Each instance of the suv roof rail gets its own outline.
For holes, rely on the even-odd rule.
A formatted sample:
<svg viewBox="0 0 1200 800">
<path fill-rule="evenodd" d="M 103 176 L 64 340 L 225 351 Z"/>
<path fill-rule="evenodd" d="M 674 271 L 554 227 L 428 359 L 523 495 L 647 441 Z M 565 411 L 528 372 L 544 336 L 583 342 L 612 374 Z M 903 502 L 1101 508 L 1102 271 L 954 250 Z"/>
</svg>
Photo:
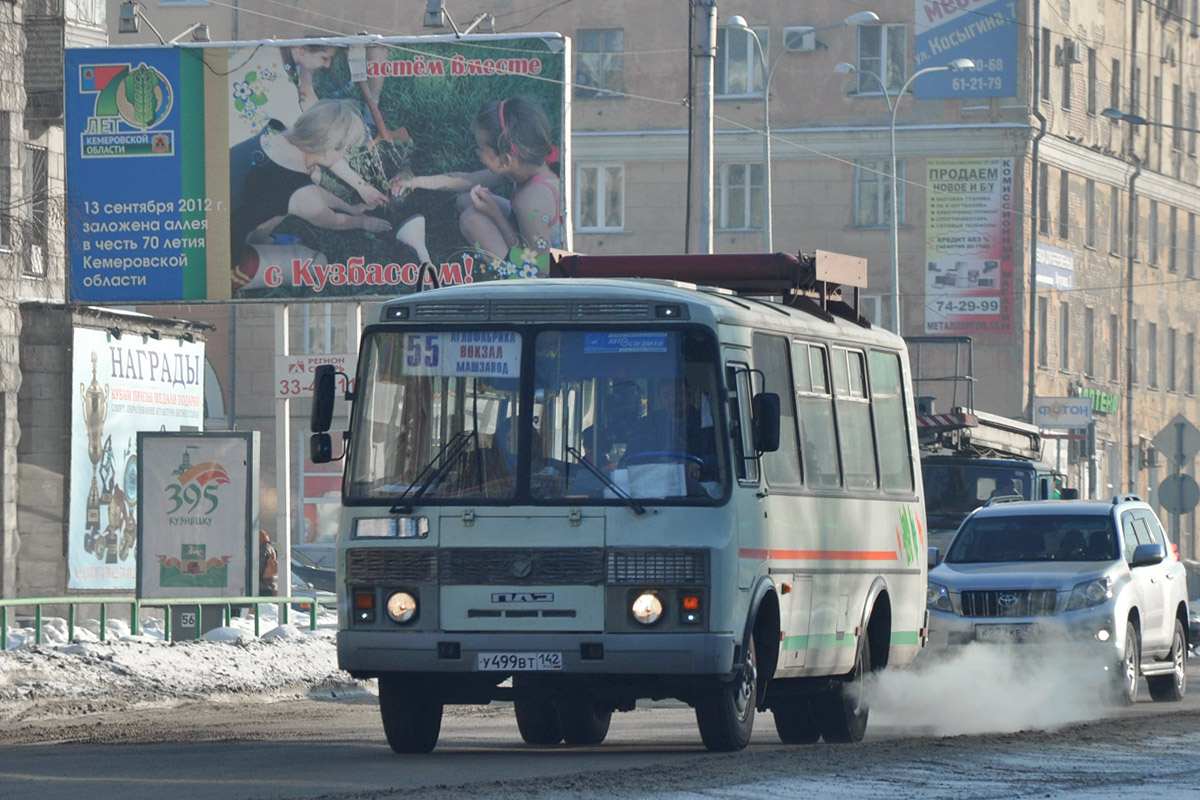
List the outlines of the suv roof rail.
<svg viewBox="0 0 1200 800">
<path fill-rule="evenodd" d="M 995 504 L 1005 503 L 1020 502 L 1025 500 L 1025 498 L 1019 495 L 1002 495 L 1004 496 L 999 496 L 988 498 L 983 505 L 983 507 L 989 507 Z"/>
<path fill-rule="evenodd" d="M 1112 504 L 1116 505 L 1123 502 L 1143 502 L 1143 500 L 1138 494 L 1129 493 L 1131 494 L 1115 495 L 1112 500 Z"/>
</svg>

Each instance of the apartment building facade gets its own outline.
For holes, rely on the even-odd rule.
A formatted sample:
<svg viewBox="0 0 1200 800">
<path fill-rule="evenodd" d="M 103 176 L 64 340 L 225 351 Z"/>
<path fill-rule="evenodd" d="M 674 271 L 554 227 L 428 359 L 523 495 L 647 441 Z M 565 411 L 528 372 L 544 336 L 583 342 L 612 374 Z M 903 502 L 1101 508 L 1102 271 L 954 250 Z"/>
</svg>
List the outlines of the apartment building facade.
<svg viewBox="0 0 1200 800">
<path fill-rule="evenodd" d="M 1197 145 L 1200 37 L 1196 1 L 1101 0 L 1093 4 L 967 0 L 860 0 L 846 5 L 747 0 L 717 5 L 713 71 L 713 249 L 719 252 L 760 251 L 765 245 L 764 107 L 770 111 L 770 193 L 773 250 L 829 250 L 867 257 L 870 267 L 863 305 L 871 319 L 909 335 L 970 335 L 974 351 L 974 403 L 978 409 L 1029 420 L 1041 398 L 1091 397 L 1095 414 L 1094 445 L 1074 439 L 1049 440 L 1045 454 L 1086 497 L 1131 491 L 1152 497 L 1174 465 L 1150 443 L 1177 415 L 1197 421 L 1195 346 L 1200 309 L 1196 288 Z M 335 10 L 321 3 L 244 0 L 231 6 L 164 0 L 142 11 L 166 38 L 203 20 L 213 41 L 318 35 L 554 31 L 572 38 L 570 218 L 575 251 L 599 253 L 680 252 L 692 246 L 702 185 L 695 178 L 697 79 L 707 53 L 700 19 L 713 4 L 675 0 L 617 0 L 605 4 L 518 0 L 405 4 L 368 0 Z M 202 315 L 219 327 L 210 349 L 223 364 L 215 370 L 237 427 L 272 428 L 271 395 L 263 389 L 272 355 L 267 309 L 242 306 L 235 310 L 177 309 L 178 315 Z M 351 347 L 344 311 L 316 304 L 293 316 L 292 348 Z M 965 55 L 979 58 L 971 71 L 918 73 Z M 892 153 L 896 158 L 896 280 L 893 276 Z M 258 332 L 226 347 L 233 320 Z M 1193 554 L 1194 516 L 1182 517 L 1185 553 Z M 112 42 L 157 41 L 144 27 L 139 35 L 111 35 Z M 845 26 L 847 17 L 872 12 L 879 20 Z M 110 1 L 110 32 L 123 4 Z M 739 14 L 754 33 L 727 24 Z M 953 401 L 932 389 L 939 410 Z"/>
</svg>

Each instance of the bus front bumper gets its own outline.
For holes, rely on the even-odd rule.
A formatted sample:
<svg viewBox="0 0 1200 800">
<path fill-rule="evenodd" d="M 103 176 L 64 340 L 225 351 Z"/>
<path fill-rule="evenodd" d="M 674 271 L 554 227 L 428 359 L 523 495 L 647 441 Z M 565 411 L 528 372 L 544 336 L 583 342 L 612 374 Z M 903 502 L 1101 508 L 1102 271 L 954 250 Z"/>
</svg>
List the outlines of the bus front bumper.
<svg viewBox="0 0 1200 800">
<path fill-rule="evenodd" d="M 599 675 L 625 674 L 728 675 L 734 666 L 735 642 L 731 633 L 670 633 L 608 634 L 518 633 L 362 632 L 341 630 L 337 638 L 339 667 L 355 676 L 368 676 L 386 673 L 482 673 L 504 674 L 502 670 L 485 670 L 479 654 L 533 655 L 543 653 L 560 655 L 536 659 L 542 668 L 555 663 L 562 665 L 554 672 Z"/>
</svg>

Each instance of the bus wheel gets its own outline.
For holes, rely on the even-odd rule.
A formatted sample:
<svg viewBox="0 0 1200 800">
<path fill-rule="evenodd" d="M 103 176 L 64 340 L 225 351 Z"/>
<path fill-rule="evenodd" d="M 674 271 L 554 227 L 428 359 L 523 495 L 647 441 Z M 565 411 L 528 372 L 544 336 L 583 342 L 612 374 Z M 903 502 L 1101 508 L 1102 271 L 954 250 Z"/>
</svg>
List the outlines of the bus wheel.
<svg viewBox="0 0 1200 800">
<path fill-rule="evenodd" d="M 379 677 L 379 703 L 384 730 L 390 747 L 397 753 L 427 753 L 433 750 L 439 737 L 443 711 L 443 705 L 427 686 L 399 676 L 389 675 Z"/>
<path fill-rule="evenodd" d="M 749 743 L 753 727 L 756 703 L 756 672 L 757 662 L 754 642 L 752 636 L 744 665 L 738 675 L 731 681 L 723 682 L 717 690 L 702 697 L 696 705 L 696 716 L 702 740 L 708 750 L 725 752 L 742 750 Z"/>
<path fill-rule="evenodd" d="M 864 632 L 853 672 L 835 687 L 814 696 L 812 700 L 813 711 L 824 740 L 829 743 L 845 743 L 861 741 L 865 733 L 868 717 L 869 705 L 863 680 L 870 671 L 871 658 L 869 637 Z"/>
<path fill-rule="evenodd" d="M 784 698 L 775 702 L 772 708 L 777 733 L 784 744 L 811 744 L 817 742 L 821 735 L 821 730 L 814 715 L 810 697 L 802 695 Z"/>
<path fill-rule="evenodd" d="M 561 701 L 558 705 L 558 720 L 563 739 L 570 745 L 595 745 L 603 742 L 609 730 L 612 714 L 611 710 L 600 711 L 594 700 L 586 695 Z"/>
<path fill-rule="evenodd" d="M 524 742 L 533 745 L 550 745 L 558 743 L 563 737 L 563 730 L 559 720 L 558 710 L 554 701 L 539 693 L 518 693 L 514 698 L 513 703 L 518 729 Z M 514 678 L 514 687 L 519 689 L 522 681 L 518 678 Z"/>
</svg>

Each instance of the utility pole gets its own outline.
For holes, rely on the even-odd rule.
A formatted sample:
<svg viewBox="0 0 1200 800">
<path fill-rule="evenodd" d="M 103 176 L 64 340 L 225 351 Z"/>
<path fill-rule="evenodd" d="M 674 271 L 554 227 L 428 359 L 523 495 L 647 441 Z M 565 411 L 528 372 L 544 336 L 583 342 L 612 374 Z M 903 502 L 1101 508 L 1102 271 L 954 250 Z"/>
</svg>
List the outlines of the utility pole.
<svg viewBox="0 0 1200 800">
<path fill-rule="evenodd" d="M 696 163 L 700 172 L 698 184 L 700 195 L 698 223 L 695 227 L 695 245 L 693 252 L 708 254 L 713 253 L 713 118 L 714 74 L 717 28 L 716 24 L 717 10 L 715 0 L 693 0 L 693 24 L 698 28 L 697 45 L 691 57 L 695 59 L 696 105 L 691 111 L 696 121 L 695 129 L 697 133 Z"/>
</svg>

